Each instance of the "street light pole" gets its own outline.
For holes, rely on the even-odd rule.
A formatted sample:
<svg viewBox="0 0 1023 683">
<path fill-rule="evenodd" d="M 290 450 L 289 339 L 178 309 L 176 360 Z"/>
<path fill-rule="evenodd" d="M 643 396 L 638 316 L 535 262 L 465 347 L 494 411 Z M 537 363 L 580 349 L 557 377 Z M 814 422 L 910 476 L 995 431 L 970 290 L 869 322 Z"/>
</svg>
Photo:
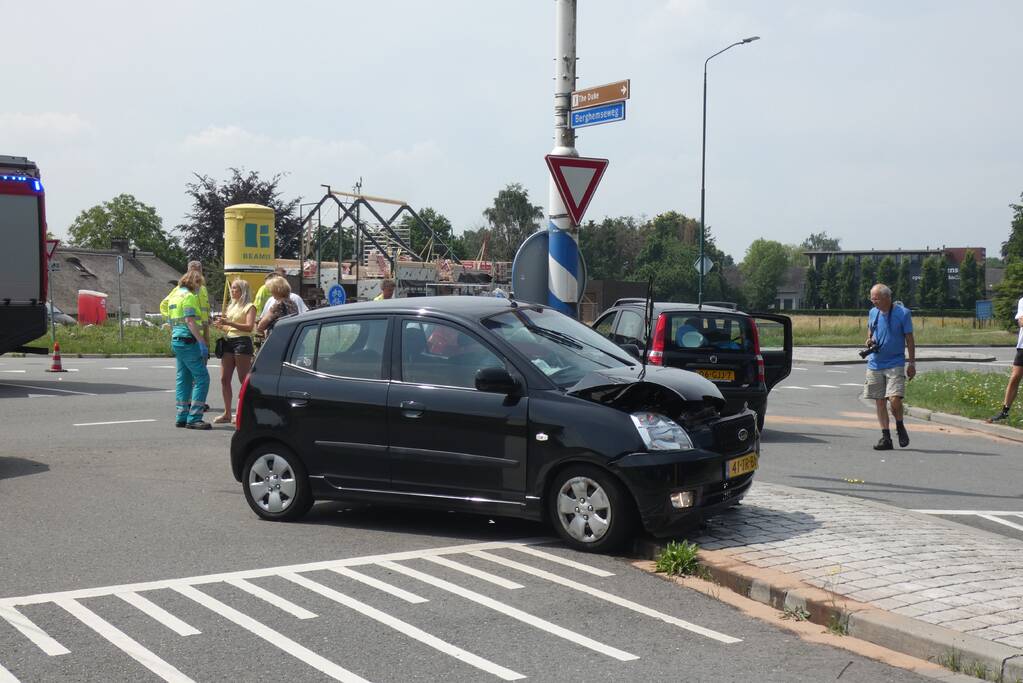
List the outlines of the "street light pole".
<svg viewBox="0 0 1023 683">
<path fill-rule="evenodd" d="M 705 61 L 703 77 L 703 114 L 702 137 L 701 170 L 701 202 L 698 271 L 699 278 L 698 301 L 698 306 L 702 308 L 703 298 L 704 264 L 705 218 L 705 171 L 706 149 L 706 123 L 707 101 L 707 68 L 709 60 L 734 47 L 759 40 L 759 36 L 752 36 L 732 44 L 708 57 Z"/>
</svg>

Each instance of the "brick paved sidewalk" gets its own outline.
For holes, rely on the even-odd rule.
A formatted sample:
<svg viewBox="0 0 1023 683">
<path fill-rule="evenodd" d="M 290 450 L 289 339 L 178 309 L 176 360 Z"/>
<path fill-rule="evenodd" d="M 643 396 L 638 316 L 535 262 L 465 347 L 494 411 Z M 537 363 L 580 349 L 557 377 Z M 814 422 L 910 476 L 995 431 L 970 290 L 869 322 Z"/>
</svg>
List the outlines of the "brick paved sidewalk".
<svg viewBox="0 0 1023 683">
<path fill-rule="evenodd" d="M 1023 650 L 1023 543 L 1015 540 L 894 507 L 848 497 L 757 482 L 741 506 L 710 520 L 700 536 L 693 538 L 703 549 L 723 551 L 739 562 L 788 574 L 803 582 L 874 607 Z"/>
</svg>

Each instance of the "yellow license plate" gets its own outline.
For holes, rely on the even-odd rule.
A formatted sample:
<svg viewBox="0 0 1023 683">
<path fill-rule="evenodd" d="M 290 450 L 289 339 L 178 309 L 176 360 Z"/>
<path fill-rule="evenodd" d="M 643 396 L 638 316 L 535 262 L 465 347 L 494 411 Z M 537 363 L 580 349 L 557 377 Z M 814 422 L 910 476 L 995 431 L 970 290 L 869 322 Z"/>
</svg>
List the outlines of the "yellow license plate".
<svg viewBox="0 0 1023 683">
<path fill-rule="evenodd" d="M 732 478 L 752 472 L 757 469 L 758 461 L 758 455 L 755 453 L 751 453 L 744 456 L 730 460 L 726 462 L 726 474 L 727 478 Z"/>
<path fill-rule="evenodd" d="M 734 371 L 730 370 L 706 369 L 697 369 L 696 372 L 707 379 L 723 381 L 734 381 L 735 375 Z"/>
</svg>

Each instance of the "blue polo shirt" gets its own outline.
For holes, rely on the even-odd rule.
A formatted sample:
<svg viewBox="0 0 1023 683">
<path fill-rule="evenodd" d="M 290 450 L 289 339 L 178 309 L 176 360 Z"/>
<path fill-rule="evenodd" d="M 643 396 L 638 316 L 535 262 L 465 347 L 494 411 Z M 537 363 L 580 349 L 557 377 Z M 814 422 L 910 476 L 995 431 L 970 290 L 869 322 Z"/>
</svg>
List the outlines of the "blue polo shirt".
<svg viewBox="0 0 1023 683">
<path fill-rule="evenodd" d="M 870 311 L 868 319 L 868 328 L 872 331 L 874 340 L 878 343 L 879 350 L 869 356 L 868 368 L 872 370 L 879 370 L 905 366 L 905 335 L 913 333 L 911 313 L 909 309 L 899 305 L 893 304 L 888 314 L 883 313 L 876 307 Z"/>
</svg>

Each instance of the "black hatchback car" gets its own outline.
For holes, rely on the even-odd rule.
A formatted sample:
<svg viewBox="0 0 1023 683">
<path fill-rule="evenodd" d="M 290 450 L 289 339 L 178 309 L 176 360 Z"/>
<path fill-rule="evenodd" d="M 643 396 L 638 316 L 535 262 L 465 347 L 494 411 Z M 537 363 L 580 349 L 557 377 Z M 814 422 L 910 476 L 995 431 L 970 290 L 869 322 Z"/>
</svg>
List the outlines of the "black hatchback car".
<svg viewBox="0 0 1023 683">
<path fill-rule="evenodd" d="M 568 544 L 582 550 L 605 551 L 622 544 L 638 522 L 655 535 L 666 535 L 737 502 L 748 492 L 758 463 L 759 441 L 754 412 L 747 410 L 722 418 L 725 401 L 715 384 L 692 372 L 643 365 L 588 327 L 547 307 L 495 298 L 455 296 L 385 300 L 325 308 L 280 320 L 261 350 L 240 392 L 237 428 L 231 443 L 231 466 L 254 513 L 267 520 L 294 520 L 305 514 L 316 499 L 428 506 L 548 521 Z"/>
<path fill-rule="evenodd" d="M 663 302 L 655 302 L 648 330 L 644 324 L 647 303 L 644 298 L 619 299 L 593 323 L 593 329 L 616 344 L 632 345 L 641 350 L 645 348 L 648 334 L 652 334 L 649 353 L 649 364 L 681 368 L 695 372 L 714 382 L 726 400 L 726 413 L 738 412 L 747 405 L 758 414 L 758 430 L 763 430 L 770 390 L 790 374 L 792 362 L 792 325 L 789 316 L 763 313 L 750 314 L 721 306 Z"/>
</svg>

